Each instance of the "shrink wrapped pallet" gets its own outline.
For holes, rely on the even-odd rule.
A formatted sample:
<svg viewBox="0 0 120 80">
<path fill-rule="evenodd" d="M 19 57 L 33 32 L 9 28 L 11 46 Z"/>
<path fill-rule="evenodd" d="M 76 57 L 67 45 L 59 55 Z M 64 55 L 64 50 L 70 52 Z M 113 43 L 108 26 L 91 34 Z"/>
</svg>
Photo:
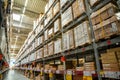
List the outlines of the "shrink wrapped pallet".
<svg viewBox="0 0 120 80">
<path fill-rule="evenodd" d="M 93 13 L 92 13 L 91 17 L 93 25 L 95 25 L 113 16 L 114 16 L 117 10 L 116 6 L 111 3 L 108 4 L 100 9 Z"/>
<path fill-rule="evenodd" d="M 64 27 L 65 26 L 73 20 L 72 9 L 70 6 L 64 13 L 62 13 L 61 17 L 62 27 Z"/>
<path fill-rule="evenodd" d="M 42 44 L 44 40 L 43 36 L 40 36 L 38 39 L 38 43 L 40 46 L 41 42 Z"/>
<path fill-rule="evenodd" d="M 61 51 L 62 45 L 61 47 L 62 43 L 61 45 L 61 39 L 59 39 L 55 41 L 54 44 L 55 54 L 61 52 Z"/>
<path fill-rule="evenodd" d="M 54 33 L 58 32 L 60 29 L 61 28 L 60 19 L 58 18 L 54 23 Z"/>
<path fill-rule="evenodd" d="M 54 42 L 53 41 L 49 43 L 48 46 L 48 52 L 49 56 L 54 54 Z"/>
<path fill-rule="evenodd" d="M 68 0 L 60 0 L 60 6 L 61 8 L 66 4 Z"/>
<path fill-rule="evenodd" d="M 68 35 L 67 33 L 64 33 L 62 36 L 63 48 L 63 50 L 68 50 L 69 48 L 69 43 L 68 38 L 69 40 Z"/>
<path fill-rule="evenodd" d="M 69 30 L 69 31 L 63 34 L 63 50 L 67 50 L 75 48 L 74 47 L 74 37 L 73 30 Z"/>
<path fill-rule="evenodd" d="M 76 27 L 74 29 L 75 43 L 75 45 L 76 47 L 81 46 L 87 43 L 91 43 L 90 31 L 89 30 L 88 21 L 84 21 L 84 22 L 80 24 Z"/>
<path fill-rule="evenodd" d="M 37 59 L 42 58 L 43 58 L 44 54 L 44 52 L 43 48 L 42 48 L 38 50 L 37 53 Z"/>
<path fill-rule="evenodd" d="M 48 32 L 48 38 L 52 37 L 54 34 L 54 32 L 53 27 L 49 29 Z"/>
<path fill-rule="evenodd" d="M 72 8 L 73 6 L 73 12 L 74 18 L 77 18 L 78 17 L 85 12 L 85 4 L 84 0 L 77 0 L 73 3 Z"/>
<path fill-rule="evenodd" d="M 44 41 L 48 39 L 48 31 L 47 29 L 44 33 Z"/>
<path fill-rule="evenodd" d="M 48 18 L 46 18 L 44 22 L 45 27 L 48 23 Z"/>
<path fill-rule="evenodd" d="M 60 10 L 60 2 L 56 2 L 58 3 L 53 7 L 53 11 L 54 17 Z"/>
<path fill-rule="evenodd" d="M 48 51 L 48 45 L 45 45 L 44 48 L 44 57 L 45 57 L 49 56 Z"/>
</svg>

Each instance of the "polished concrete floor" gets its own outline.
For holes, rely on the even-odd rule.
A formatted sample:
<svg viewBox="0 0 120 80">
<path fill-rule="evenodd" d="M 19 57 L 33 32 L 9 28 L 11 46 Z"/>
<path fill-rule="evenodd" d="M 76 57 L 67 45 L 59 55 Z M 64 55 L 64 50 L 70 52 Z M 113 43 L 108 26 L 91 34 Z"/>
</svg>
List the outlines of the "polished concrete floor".
<svg viewBox="0 0 120 80">
<path fill-rule="evenodd" d="M 26 78 L 26 77 L 15 70 L 9 70 L 7 74 L 6 75 L 4 80 L 30 80 Z"/>
</svg>

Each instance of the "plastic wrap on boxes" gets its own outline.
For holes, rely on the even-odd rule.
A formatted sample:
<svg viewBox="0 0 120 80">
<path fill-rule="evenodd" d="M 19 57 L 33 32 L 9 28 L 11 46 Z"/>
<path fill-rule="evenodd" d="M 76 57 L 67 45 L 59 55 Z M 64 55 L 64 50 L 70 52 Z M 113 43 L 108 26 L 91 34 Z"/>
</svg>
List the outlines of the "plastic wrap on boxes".
<svg viewBox="0 0 120 80">
<path fill-rule="evenodd" d="M 49 55 L 53 55 L 54 53 L 54 42 L 53 41 L 49 43 L 48 46 L 48 53 Z"/>
<path fill-rule="evenodd" d="M 55 41 L 54 44 L 55 54 L 61 52 L 61 47 L 62 49 L 61 43 L 61 39 L 59 39 Z"/>
<path fill-rule="evenodd" d="M 53 7 L 53 11 L 54 17 L 60 10 L 60 2 L 56 2 L 58 3 Z"/>
<path fill-rule="evenodd" d="M 74 18 L 77 18 L 78 17 L 85 12 L 85 4 L 84 0 L 77 0 L 73 3 L 72 8 L 73 6 L 73 12 Z"/>
<path fill-rule="evenodd" d="M 61 17 L 62 27 L 63 27 L 73 20 L 72 9 L 70 6 L 64 13 L 62 13 Z"/>
<path fill-rule="evenodd" d="M 88 21 L 85 21 L 76 27 L 74 29 L 75 43 L 76 48 L 77 47 L 83 45 L 87 43 L 90 43 L 91 41 L 90 33 L 88 23 Z"/>
<path fill-rule="evenodd" d="M 44 33 L 44 41 L 48 39 L 48 31 L 47 29 Z"/>
<path fill-rule="evenodd" d="M 45 45 L 44 48 L 44 57 L 45 57 L 49 56 L 48 51 L 48 45 Z"/>
<path fill-rule="evenodd" d="M 60 19 L 57 19 L 54 23 L 54 33 L 58 32 L 59 31 L 61 27 L 60 23 Z"/>
</svg>

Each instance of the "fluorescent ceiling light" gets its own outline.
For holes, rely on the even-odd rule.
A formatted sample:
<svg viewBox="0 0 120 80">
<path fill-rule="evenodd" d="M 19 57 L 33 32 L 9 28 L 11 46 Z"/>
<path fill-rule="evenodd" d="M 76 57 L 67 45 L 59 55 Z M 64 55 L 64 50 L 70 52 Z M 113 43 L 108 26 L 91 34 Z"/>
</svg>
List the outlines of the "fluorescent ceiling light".
<svg viewBox="0 0 120 80">
<path fill-rule="evenodd" d="M 13 20 L 20 21 L 20 15 L 16 14 L 13 13 Z"/>
</svg>

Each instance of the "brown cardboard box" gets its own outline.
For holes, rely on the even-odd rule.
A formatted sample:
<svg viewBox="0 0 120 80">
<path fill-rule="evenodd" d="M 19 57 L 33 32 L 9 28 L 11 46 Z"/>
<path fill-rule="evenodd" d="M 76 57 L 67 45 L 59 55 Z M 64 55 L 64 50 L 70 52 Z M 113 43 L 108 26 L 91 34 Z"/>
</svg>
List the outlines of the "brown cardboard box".
<svg viewBox="0 0 120 80">
<path fill-rule="evenodd" d="M 108 67 L 110 68 L 103 68 L 104 71 L 120 71 L 120 69 L 118 68 L 112 68 Z"/>
<path fill-rule="evenodd" d="M 64 66 L 62 65 L 58 65 L 58 70 L 64 70 Z"/>
<path fill-rule="evenodd" d="M 61 16 L 62 27 L 63 27 L 69 23 L 73 20 L 72 9 L 70 6 Z"/>
<path fill-rule="evenodd" d="M 45 65 L 45 70 L 49 70 L 50 69 L 50 65 L 48 64 Z"/>
<path fill-rule="evenodd" d="M 60 19 L 57 19 L 54 23 L 54 33 L 58 32 L 60 30 L 61 26 Z"/>
<path fill-rule="evenodd" d="M 68 39 L 69 39 L 67 32 L 63 34 L 62 37 L 62 42 L 63 46 L 62 49 L 64 50 L 68 50 L 69 48 L 69 43 Z"/>
<path fill-rule="evenodd" d="M 72 6 L 73 10 L 73 14 L 74 18 L 78 18 L 76 17 L 80 16 L 80 5 L 78 0 L 76 0 L 73 4 Z"/>
<path fill-rule="evenodd" d="M 119 68 L 119 65 L 118 64 L 114 64 L 110 63 L 111 64 L 102 64 L 104 68 L 110 67 L 113 68 Z"/>
<path fill-rule="evenodd" d="M 117 51 L 116 54 L 117 54 L 117 58 L 120 59 L 120 51 Z"/>
<path fill-rule="evenodd" d="M 68 38 L 69 42 L 69 49 L 73 49 L 75 47 L 74 42 L 74 34 L 73 30 L 74 29 L 68 31 L 68 36 L 69 40 Z"/>
<path fill-rule="evenodd" d="M 62 44 L 61 39 L 57 39 L 59 40 L 54 41 L 54 46 L 55 54 L 61 52 L 62 48 L 61 50 L 62 46 Z"/>
<path fill-rule="evenodd" d="M 45 57 L 49 56 L 48 51 L 48 45 L 45 45 L 44 48 L 44 57 Z"/>
<path fill-rule="evenodd" d="M 53 41 L 49 43 L 48 46 L 48 53 L 49 55 L 53 55 L 54 53 L 54 42 Z"/>
<path fill-rule="evenodd" d="M 60 10 L 60 2 L 56 2 L 58 3 L 54 6 L 53 10 L 55 11 L 53 11 L 54 15 L 55 16 Z"/>
<path fill-rule="evenodd" d="M 84 71 L 84 66 L 82 67 L 76 67 L 76 70 L 79 71 Z"/>
<path fill-rule="evenodd" d="M 117 59 L 111 59 L 113 60 L 105 59 L 107 60 L 102 60 L 102 63 L 107 63 L 105 64 L 109 63 L 107 64 L 112 63 L 118 63 Z"/>
<path fill-rule="evenodd" d="M 120 51 L 120 47 L 116 47 L 118 48 L 107 49 L 107 52 L 113 52 Z"/>
</svg>

